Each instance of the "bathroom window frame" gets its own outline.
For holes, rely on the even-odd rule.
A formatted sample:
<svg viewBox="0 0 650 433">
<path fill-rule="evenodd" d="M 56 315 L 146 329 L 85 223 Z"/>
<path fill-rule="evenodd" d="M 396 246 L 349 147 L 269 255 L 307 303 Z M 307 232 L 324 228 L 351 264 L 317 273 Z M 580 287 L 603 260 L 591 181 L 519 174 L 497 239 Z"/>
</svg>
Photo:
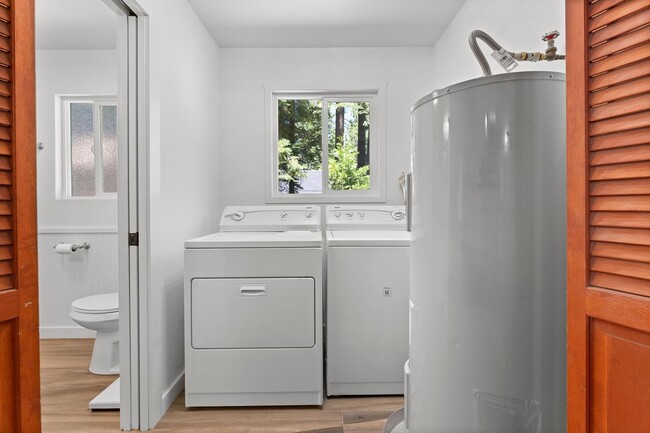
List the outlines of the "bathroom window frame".
<svg viewBox="0 0 650 433">
<path fill-rule="evenodd" d="M 102 106 L 118 106 L 117 96 L 108 94 L 84 94 L 82 95 L 56 95 L 56 113 L 57 137 L 56 180 L 56 198 L 60 200 L 117 200 L 117 192 L 103 192 L 103 173 L 101 139 L 100 111 Z M 71 103 L 87 103 L 93 105 L 93 130 L 95 150 L 94 155 L 95 177 L 95 196 L 76 196 L 72 194 L 72 156 L 70 126 L 70 107 Z"/>
<path fill-rule="evenodd" d="M 329 85 L 311 86 L 301 86 L 281 84 L 264 84 L 265 94 L 266 146 L 266 164 L 267 168 L 266 203 L 298 203 L 385 202 L 386 193 L 385 188 L 385 92 L 387 82 L 370 84 L 350 84 L 343 86 Z M 278 189 L 278 101 L 285 99 L 322 100 L 322 135 L 321 148 L 323 164 L 322 175 L 323 190 L 319 193 L 299 194 L 283 194 Z M 369 190 L 330 190 L 328 186 L 329 175 L 328 168 L 329 144 L 327 132 L 328 112 L 326 104 L 335 102 L 369 102 L 371 115 L 369 148 L 370 186 Z"/>
</svg>

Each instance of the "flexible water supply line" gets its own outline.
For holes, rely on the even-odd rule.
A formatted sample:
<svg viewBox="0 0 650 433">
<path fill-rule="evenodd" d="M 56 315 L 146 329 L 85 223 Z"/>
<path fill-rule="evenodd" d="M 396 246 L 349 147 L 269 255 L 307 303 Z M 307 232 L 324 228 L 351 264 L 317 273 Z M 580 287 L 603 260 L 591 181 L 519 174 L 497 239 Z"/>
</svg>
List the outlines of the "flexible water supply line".
<svg viewBox="0 0 650 433">
<path fill-rule="evenodd" d="M 519 61 L 544 61 L 565 60 L 565 55 L 557 54 L 557 49 L 555 46 L 555 39 L 560 35 L 557 30 L 545 34 L 542 39 L 548 43 L 546 53 L 536 52 L 519 52 L 517 53 L 506 50 L 490 36 L 482 30 L 475 30 L 470 33 L 469 40 L 469 44 L 471 49 L 482 69 L 484 76 L 488 76 L 492 75 L 491 69 L 479 45 L 477 40 L 480 39 L 484 42 L 497 53 L 508 54 L 512 60 Z M 502 64 L 507 71 L 509 71 L 516 66 L 516 63 L 509 68 Z"/>
</svg>

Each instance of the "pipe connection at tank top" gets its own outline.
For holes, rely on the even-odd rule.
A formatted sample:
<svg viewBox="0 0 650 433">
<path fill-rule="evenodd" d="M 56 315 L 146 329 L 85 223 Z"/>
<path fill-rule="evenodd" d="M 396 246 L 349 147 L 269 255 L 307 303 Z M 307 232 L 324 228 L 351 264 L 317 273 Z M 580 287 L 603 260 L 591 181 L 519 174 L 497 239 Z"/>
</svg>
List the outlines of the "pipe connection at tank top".
<svg viewBox="0 0 650 433">
<path fill-rule="evenodd" d="M 469 41 L 470 47 L 482 69 L 484 76 L 492 75 L 491 69 L 487 60 L 478 44 L 478 38 L 494 50 L 492 56 L 508 73 L 518 66 L 518 61 L 532 61 L 530 62 L 564 60 L 566 55 L 557 54 L 557 48 L 554 41 L 561 35 L 557 30 L 546 33 L 541 39 L 547 43 L 547 48 L 545 52 L 515 52 L 507 51 L 490 36 L 482 30 L 474 30 L 469 37 Z"/>
</svg>

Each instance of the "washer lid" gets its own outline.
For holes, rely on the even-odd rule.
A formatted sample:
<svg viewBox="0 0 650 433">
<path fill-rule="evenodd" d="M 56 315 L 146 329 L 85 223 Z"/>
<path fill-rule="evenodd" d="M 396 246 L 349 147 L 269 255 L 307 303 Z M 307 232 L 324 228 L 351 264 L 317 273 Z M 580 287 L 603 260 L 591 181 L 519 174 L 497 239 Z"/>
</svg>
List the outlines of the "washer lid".
<svg viewBox="0 0 650 433">
<path fill-rule="evenodd" d="M 89 314 L 97 314 L 119 312 L 119 297 L 118 293 L 109 293 L 107 294 L 94 295 L 75 300 L 72 304 L 72 309 L 78 312 Z"/>
<path fill-rule="evenodd" d="M 190 249 L 229 248 L 255 248 L 318 247 L 322 247 L 322 236 L 320 231 L 316 232 L 306 231 L 288 231 L 284 232 L 220 232 L 194 239 L 185 242 L 185 248 Z"/>
<path fill-rule="evenodd" d="M 361 231 L 331 231 L 327 232 L 327 244 L 331 247 L 361 247 L 366 246 L 379 247 L 383 246 L 392 247 L 402 246 L 405 247 L 410 246 L 411 233 L 407 231 L 378 231 L 365 230 Z"/>
</svg>

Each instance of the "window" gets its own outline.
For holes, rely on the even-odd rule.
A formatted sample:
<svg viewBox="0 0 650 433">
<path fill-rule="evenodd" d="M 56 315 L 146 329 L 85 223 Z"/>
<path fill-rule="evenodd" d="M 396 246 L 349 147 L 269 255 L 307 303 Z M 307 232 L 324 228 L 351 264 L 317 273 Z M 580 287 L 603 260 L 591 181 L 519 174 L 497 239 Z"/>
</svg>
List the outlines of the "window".
<svg viewBox="0 0 650 433">
<path fill-rule="evenodd" d="M 270 201 L 339 201 L 352 200 L 379 201 L 383 199 L 380 182 L 380 171 L 379 96 L 378 91 L 356 92 L 309 92 L 287 92 L 275 91 L 270 94 L 272 121 L 271 170 Z"/>
<path fill-rule="evenodd" d="M 115 198 L 117 190 L 117 109 L 115 97 L 99 96 L 59 96 L 61 131 L 61 162 L 58 166 L 62 187 L 59 191 L 59 198 Z"/>
</svg>

